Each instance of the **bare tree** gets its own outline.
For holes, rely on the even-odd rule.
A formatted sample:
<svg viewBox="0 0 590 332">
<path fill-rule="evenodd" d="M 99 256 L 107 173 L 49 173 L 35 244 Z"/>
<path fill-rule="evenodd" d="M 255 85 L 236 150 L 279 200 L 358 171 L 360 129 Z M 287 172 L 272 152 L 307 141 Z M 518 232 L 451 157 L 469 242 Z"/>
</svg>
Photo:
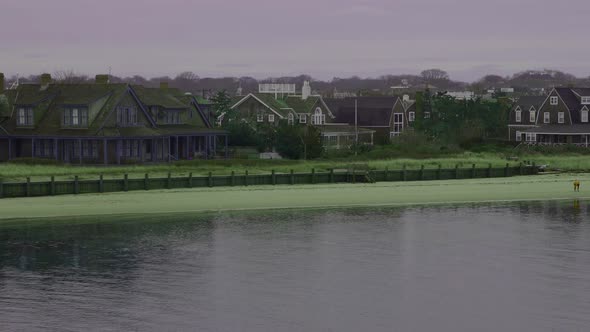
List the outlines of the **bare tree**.
<svg viewBox="0 0 590 332">
<path fill-rule="evenodd" d="M 421 72 L 421 74 L 422 78 L 426 81 L 432 81 L 449 80 L 450 78 L 447 72 L 440 69 L 429 69 Z"/>
<path fill-rule="evenodd" d="M 55 72 L 52 76 L 53 81 L 57 83 L 74 84 L 86 83 L 89 79 L 87 75 L 76 73 L 74 70 L 70 69 L 68 70 L 60 70 Z"/>
</svg>

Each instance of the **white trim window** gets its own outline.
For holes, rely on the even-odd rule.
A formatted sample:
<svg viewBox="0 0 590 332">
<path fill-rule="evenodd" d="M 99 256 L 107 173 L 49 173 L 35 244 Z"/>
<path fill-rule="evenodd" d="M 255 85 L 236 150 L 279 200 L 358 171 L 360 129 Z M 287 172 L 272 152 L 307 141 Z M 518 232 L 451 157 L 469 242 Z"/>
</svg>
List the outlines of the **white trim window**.
<svg viewBox="0 0 590 332">
<path fill-rule="evenodd" d="M 294 123 L 294 117 L 293 113 L 289 113 L 288 116 L 288 123 L 289 125 L 293 125 Z"/>
<path fill-rule="evenodd" d="M 413 122 L 415 119 L 415 112 L 411 111 L 413 112 L 409 112 L 408 116 L 408 120 L 409 122 Z"/>
<path fill-rule="evenodd" d="M 586 105 L 590 105 L 590 96 L 582 96 L 581 99 L 581 104 Z"/>
<path fill-rule="evenodd" d="M 299 114 L 299 123 L 303 124 L 307 123 L 307 121 L 306 114 Z"/>
<path fill-rule="evenodd" d="M 17 126 L 33 126 L 33 112 L 32 108 L 19 108 L 17 111 Z"/>
<path fill-rule="evenodd" d="M 536 133 L 526 133 L 525 138 L 527 143 L 528 142 L 536 142 Z"/>
<path fill-rule="evenodd" d="M 550 123 L 550 112 L 544 112 L 544 123 L 546 124 Z"/>
<path fill-rule="evenodd" d="M 322 111 L 321 108 L 317 107 L 314 112 L 314 114 L 312 118 L 312 124 L 317 125 L 321 125 L 324 123 L 322 122 L 324 118 L 322 115 Z"/>
<path fill-rule="evenodd" d="M 559 124 L 563 124 L 565 121 L 565 113 L 563 112 L 558 112 L 558 122 Z"/>
<path fill-rule="evenodd" d="M 536 112 L 534 111 L 529 111 L 529 122 L 534 122 L 532 123 L 536 122 Z"/>
<path fill-rule="evenodd" d="M 581 122 L 586 123 L 588 122 L 588 111 L 589 110 L 585 109 L 581 111 Z"/>
<path fill-rule="evenodd" d="M 518 111 L 515 111 L 515 122 L 516 122 L 520 123 L 521 121 L 521 114 L 522 116 L 521 112 L 522 113 L 520 110 L 516 110 Z"/>
<path fill-rule="evenodd" d="M 264 122 L 264 113 L 262 112 L 258 112 L 257 115 L 257 122 Z"/>
<path fill-rule="evenodd" d="M 558 97 L 556 96 L 551 96 L 550 99 L 550 105 L 554 106 L 558 105 Z"/>
<path fill-rule="evenodd" d="M 522 133 L 520 131 L 516 131 L 515 140 L 519 142 L 522 141 Z"/>
<path fill-rule="evenodd" d="M 275 119 L 275 115 L 273 114 L 269 114 L 268 117 L 268 122 L 273 123 L 274 123 Z"/>
</svg>

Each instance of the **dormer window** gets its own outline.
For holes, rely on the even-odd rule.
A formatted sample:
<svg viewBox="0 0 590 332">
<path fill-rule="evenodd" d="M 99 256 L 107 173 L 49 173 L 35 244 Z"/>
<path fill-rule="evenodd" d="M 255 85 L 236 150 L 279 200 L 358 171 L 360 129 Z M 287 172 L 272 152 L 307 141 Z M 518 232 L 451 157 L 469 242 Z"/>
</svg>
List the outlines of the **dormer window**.
<svg viewBox="0 0 590 332">
<path fill-rule="evenodd" d="M 546 124 L 550 123 L 550 112 L 544 112 L 544 123 Z"/>
<path fill-rule="evenodd" d="M 529 111 L 529 122 L 536 122 L 536 112 L 534 111 Z"/>
<path fill-rule="evenodd" d="M 299 114 L 299 123 L 305 124 L 307 119 L 305 114 Z"/>
<path fill-rule="evenodd" d="M 33 109 L 31 108 L 22 108 L 22 107 L 17 110 L 17 116 L 16 123 L 17 121 L 17 126 L 32 126 L 34 125 L 33 120 Z"/>
<path fill-rule="evenodd" d="M 588 111 L 589 113 L 588 108 L 587 110 L 586 108 L 581 111 L 581 122 L 586 123 L 588 122 Z"/>
<path fill-rule="evenodd" d="M 556 96 L 551 96 L 550 99 L 550 105 L 554 106 L 557 105 L 558 105 L 558 97 Z"/>
<path fill-rule="evenodd" d="M 66 108 L 63 110 L 62 125 L 65 127 L 88 127 L 88 110 L 85 108 L 81 108 L 73 107 L 71 108 Z"/>
<path fill-rule="evenodd" d="M 582 96 L 581 99 L 581 104 L 586 105 L 590 105 L 590 96 Z"/>
<path fill-rule="evenodd" d="M 563 124 L 565 121 L 564 122 L 565 114 L 564 112 L 558 112 L 558 123 Z"/>
<path fill-rule="evenodd" d="M 320 109 L 319 107 L 315 109 L 314 114 L 312 118 L 312 124 L 317 125 L 322 125 L 323 123 L 324 116 L 323 116 L 321 108 Z"/>
<path fill-rule="evenodd" d="M 180 124 L 180 111 L 172 110 L 171 110 L 166 111 L 166 112 L 164 120 L 166 124 Z"/>
<path fill-rule="evenodd" d="M 123 127 L 136 126 L 137 124 L 138 119 L 137 114 L 137 109 L 134 107 L 118 107 L 117 110 L 117 122 L 119 126 Z"/>
<path fill-rule="evenodd" d="M 521 118 L 522 114 L 521 110 L 516 110 L 515 113 L 515 121 L 519 123 L 521 122 Z"/>
</svg>

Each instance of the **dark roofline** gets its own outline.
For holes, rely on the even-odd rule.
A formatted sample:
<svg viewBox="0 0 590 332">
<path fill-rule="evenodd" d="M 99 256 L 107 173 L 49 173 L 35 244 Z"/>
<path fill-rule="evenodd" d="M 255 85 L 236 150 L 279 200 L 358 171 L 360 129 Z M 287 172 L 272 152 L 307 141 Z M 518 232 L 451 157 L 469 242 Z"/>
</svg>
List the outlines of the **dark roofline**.
<svg viewBox="0 0 590 332">
<path fill-rule="evenodd" d="M 127 85 L 127 90 L 138 104 L 146 117 L 147 117 L 151 124 L 154 129 L 156 126 L 156 124 L 152 117 L 147 111 L 144 106 L 144 105 L 137 95 L 135 91 L 132 87 L 131 85 Z"/>
<path fill-rule="evenodd" d="M 208 118 L 209 117 L 206 117 L 201 109 L 197 100 L 196 97 L 191 95 L 191 104 L 193 104 L 196 108 L 199 114 L 207 126 L 208 128 L 212 128 L 211 124 Z"/>
</svg>

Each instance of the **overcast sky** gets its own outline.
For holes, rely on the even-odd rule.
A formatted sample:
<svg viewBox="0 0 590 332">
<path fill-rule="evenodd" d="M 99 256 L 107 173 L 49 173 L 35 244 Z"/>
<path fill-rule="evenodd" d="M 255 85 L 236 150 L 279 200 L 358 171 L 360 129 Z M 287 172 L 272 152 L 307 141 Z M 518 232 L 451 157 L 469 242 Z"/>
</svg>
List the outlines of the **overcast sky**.
<svg viewBox="0 0 590 332">
<path fill-rule="evenodd" d="M 582 77 L 590 75 L 590 44 L 588 40 L 590 9 L 589 0 L 423 0 L 232 0 L 1 0 L 0 19 L 0 70 L 9 75 L 18 73 L 24 75 L 67 70 L 90 74 L 105 73 L 112 67 L 112 73 L 121 76 L 137 74 L 152 76 L 192 71 L 201 76 L 249 76 L 262 77 L 305 73 L 320 79 L 358 75 L 363 77 L 387 74 L 418 73 L 423 69 L 437 67 L 447 70 L 453 79 L 470 81 L 489 73 L 508 74 L 525 69 L 560 69 Z"/>
</svg>

